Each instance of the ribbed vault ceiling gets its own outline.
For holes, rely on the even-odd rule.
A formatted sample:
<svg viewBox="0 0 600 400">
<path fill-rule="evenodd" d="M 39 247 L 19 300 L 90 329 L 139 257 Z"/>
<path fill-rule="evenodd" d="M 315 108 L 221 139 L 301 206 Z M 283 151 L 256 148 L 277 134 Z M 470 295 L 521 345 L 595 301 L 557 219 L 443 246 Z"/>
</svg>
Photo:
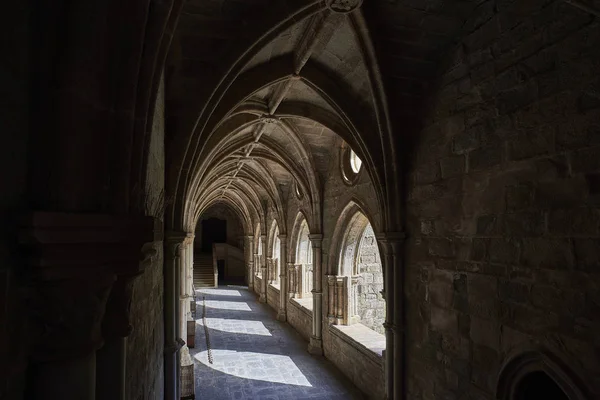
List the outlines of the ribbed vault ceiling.
<svg viewBox="0 0 600 400">
<path fill-rule="evenodd" d="M 203 210 L 218 201 L 226 202 L 245 216 L 247 228 L 265 222 L 265 214 L 270 211 L 285 221 L 284 199 L 292 186 L 296 184 L 305 195 L 311 222 L 320 221 L 322 185 L 331 167 L 332 155 L 346 140 L 363 160 L 382 205 L 393 190 L 399 190 L 390 169 L 396 158 L 388 115 L 382 88 L 386 85 L 390 98 L 400 99 L 400 113 L 416 115 L 444 51 L 459 33 L 469 29 L 464 20 L 483 2 L 472 0 L 382 1 L 338 0 L 289 2 L 277 0 L 191 0 L 184 6 L 169 62 L 168 123 L 168 153 L 181 155 L 182 163 L 171 170 L 168 183 L 184 202 L 173 207 L 174 226 L 179 217 L 184 229 L 192 229 Z M 379 69 L 379 59 L 386 64 Z"/>
</svg>

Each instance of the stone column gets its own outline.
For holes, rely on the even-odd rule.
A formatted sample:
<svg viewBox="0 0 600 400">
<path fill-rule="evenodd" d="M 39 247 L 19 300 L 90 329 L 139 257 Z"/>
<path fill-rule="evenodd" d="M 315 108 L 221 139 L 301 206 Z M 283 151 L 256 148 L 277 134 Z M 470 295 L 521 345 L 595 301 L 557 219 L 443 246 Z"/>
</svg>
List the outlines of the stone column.
<svg viewBox="0 0 600 400">
<path fill-rule="evenodd" d="M 246 257 L 247 263 L 247 282 L 249 291 L 252 291 L 254 286 L 254 258 L 255 258 L 253 246 L 254 242 L 254 236 L 249 235 L 245 237 L 246 241 L 244 248 L 244 252 Z"/>
<path fill-rule="evenodd" d="M 327 291 L 328 295 L 328 313 L 327 315 L 329 324 L 335 324 L 336 320 L 336 308 L 337 304 L 336 299 L 336 281 L 337 275 L 327 275 L 328 289 Z"/>
<path fill-rule="evenodd" d="M 386 319 L 384 324 L 386 340 L 386 347 L 384 359 L 386 398 L 391 399 L 402 398 L 404 388 L 403 373 L 404 375 L 402 348 L 403 350 L 403 307 L 402 303 L 403 291 L 401 272 L 401 250 L 404 234 L 400 232 L 393 232 L 378 236 L 377 238 L 382 258 L 384 277 L 384 297 L 386 301 Z"/>
<path fill-rule="evenodd" d="M 287 291 L 287 270 L 286 266 L 287 254 L 287 236 L 284 234 L 279 235 L 280 243 L 280 253 L 279 257 L 280 263 L 280 305 L 277 316 L 277 320 L 284 322 L 287 320 L 287 302 L 288 298 Z"/>
<path fill-rule="evenodd" d="M 261 235 L 260 239 L 262 242 L 263 255 L 261 257 L 261 265 L 262 279 L 260 296 L 259 301 L 265 303 L 267 302 L 267 292 L 268 278 L 266 254 L 267 248 L 267 235 Z"/>
<path fill-rule="evenodd" d="M 189 300 L 187 304 L 188 309 L 188 321 L 193 319 L 191 311 L 191 302 L 194 301 L 194 294 L 195 296 L 193 282 L 194 248 L 194 242 L 195 234 L 188 234 L 189 245 L 188 248 L 189 255 L 188 256 L 188 273 L 187 277 L 188 283 L 188 292 L 190 296 L 188 300 Z"/>
<path fill-rule="evenodd" d="M 187 237 L 183 240 L 183 244 L 180 248 L 179 266 L 178 267 L 180 272 L 179 275 L 178 295 L 179 303 L 179 337 L 187 343 L 187 310 L 189 303 L 187 290 L 188 288 L 187 275 L 189 256 L 188 248 L 189 246 L 189 241 Z"/>
<path fill-rule="evenodd" d="M 180 372 L 179 351 L 184 343 L 181 338 L 179 321 L 180 319 L 178 307 L 181 255 L 181 251 L 186 234 L 182 232 L 168 232 L 166 236 L 165 245 L 164 297 L 165 335 L 164 355 L 165 359 L 165 400 L 179 400 L 179 380 Z"/>
<path fill-rule="evenodd" d="M 187 237 L 188 241 L 188 245 L 187 250 L 188 250 L 187 273 L 187 292 L 189 295 L 187 306 L 188 320 L 192 318 L 191 311 L 190 303 L 193 299 L 194 294 L 193 279 L 193 273 L 194 251 L 194 241 L 195 235 L 192 233 L 188 233 Z"/>
<path fill-rule="evenodd" d="M 102 325 L 102 330 L 105 341 L 104 345 L 97 353 L 96 361 L 97 377 L 96 396 L 97 400 L 125 400 L 126 353 L 127 339 L 133 329 L 129 320 L 130 306 L 133 293 L 133 286 L 134 282 L 156 258 L 158 251 L 155 246 L 155 242 L 144 244 L 141 249 L 142 261 L 131 264 L 130 268 L 117 270 L 117 279 L 111 291 Z M 159 236 L 156 240 L 162 240 Z"/>
<path fill-rule="evenodd" d="M 309 353 L 316 355 L 323 355 L 322 332 L 322 321 L 323 317 L 322 308 L 322 267 L 321 263 L 322 259 L 322 234 L 310 234 L 309 237 L 313 251 L 313 288 L 312 292 L 313 298 L 313 320 L 312 333 L 308 349 Z"/>
<path fill-rule="evenodd" d="M 294 298 L 295 296 L 296 288 L 295 290 L 296 285 L 295 278 L 295 268 L 293 263 L 287 261 L 286 266 L 287 270 L 288 294 L 288 299 Z"/>
<path fill-rule="evenodd" d="M 133 278 L 143 272 L 139 260 L 143 243 L 153 241 L 154 220 L 150 217 L 141 217 L 51 212 L 34 212 L 22 218 L 19 239 L 24 254 L 29 254 L 21 274 L 31 288 L 26 299 L 30 320 L 29 329 L 33 336 L 30 345 L 30 372 L 28 384 L 31 399 L 64 398 L 79 400 L 95 400 L 98 385 L 110 378 L 114 379 L 108 388 L 117 400 L 123 397 L 124 339 L 129 333 L 129 308 Z M 104 368 L 97 368 L 97 351 L 107 338 L 106 351 L 101 353 L 100 366 L 110 366 L 115 373 L 108 377 Z"/>
</svg>

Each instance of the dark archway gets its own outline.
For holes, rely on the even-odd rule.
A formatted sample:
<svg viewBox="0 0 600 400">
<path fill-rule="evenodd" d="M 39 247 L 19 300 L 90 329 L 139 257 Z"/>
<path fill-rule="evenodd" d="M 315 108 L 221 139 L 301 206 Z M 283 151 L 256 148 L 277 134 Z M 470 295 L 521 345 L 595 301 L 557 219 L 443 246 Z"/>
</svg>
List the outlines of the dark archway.
<svg viewBox="0 0 600 400">
<path fill-rule="evenodd" d="M 558 385 L 549 375 L 542 371 L 534 371 L 524 376 L 517 384 L 513 396 L 513 400 L 528 400 L 538 398 L 548 400 L 570 400 L 564 392 Z"/>
<path fill-rule="evenodd" d="M 202 252 L 212 252 L 212 245 L 215 243 L 227 243 L 227 221 L 222 219 L 216 218 L 211 218 L 201 221 L 202 227 Z"/>
</svg>

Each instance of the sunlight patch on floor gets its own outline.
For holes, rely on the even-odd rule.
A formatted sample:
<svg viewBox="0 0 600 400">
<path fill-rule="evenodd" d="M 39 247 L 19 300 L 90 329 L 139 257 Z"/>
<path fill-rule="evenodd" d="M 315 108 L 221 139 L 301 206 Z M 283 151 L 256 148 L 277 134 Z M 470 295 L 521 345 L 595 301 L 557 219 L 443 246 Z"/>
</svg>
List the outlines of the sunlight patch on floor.
<svg viewBox="0 0 600 400">
<path fill-rule="evenodd" d="M 236 319 L 212 318 L 206 318 L 206 323 L 209 329 L 212 329 L 230 333 L 266 336 L 272 336 L 271 332 L 266 327 L 261 321 L 255 321 Z M 201 318 L 195 322 L 201 326 L 205 326 Z"/>
<path fill-rule="evenodd" d="M 237 290 L 229 289 L 220 289 L 205 288 L 201 289 L 198 289 L 197 292 L 201 294 L 211 295 L 222 296 L 230 296 L 241 297 L 241 293 Z"/>
<path fill-rule="evenodd" d="M 206 300 L 205 303 L 207 308 L 227 310 L 244 311 L 252 311 L 248 304 L 245 302 L 228 301 L 210 300 Z M 204 303 L 201 299 L 197 303 L 197 307 L 202 307 Z"/>
<path fill-rule="evenodd" d="M 289 356 L 229 350 L 214 349 L 212 351 L 214 363 L 209 364 L 206 350 L 194 355 L 195 358 L 204 365 L 217 371 L 230 375 L 245 379 L 257 380 L 275 383 L 312 387 L 310 383 L 294 362 Z"/>
</svg>

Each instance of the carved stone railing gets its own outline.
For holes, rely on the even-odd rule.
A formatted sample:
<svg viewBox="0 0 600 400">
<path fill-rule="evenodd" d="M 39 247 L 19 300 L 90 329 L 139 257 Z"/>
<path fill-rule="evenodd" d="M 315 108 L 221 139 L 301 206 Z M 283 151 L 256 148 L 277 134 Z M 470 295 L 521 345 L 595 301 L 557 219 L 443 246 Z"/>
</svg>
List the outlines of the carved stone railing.
<svg viewBox="0 0 600 400">
<path fill-rule="evenodd" d="M 328 303 L 328 319 L 330 324 L 341 325 L 350 325 L 358 322 L 360 319 L 357 312 L 358 302 L 358 286 L 357 284 L 359 277 L 357 276 L 350 277 L 346 276 L 327 275 L 328 291 L 327 290 Z"/>
<path fill-rule="evenodd" d="M 267 268 L 268 282 L 269 284 L 273 284 L 277 282 L 278 272 L 277 274 L 276 267 L 278 260 L 277 258 L 272 258 L 268 257 L 266 261 L 267 261 Z"/>
<path fill-rule="evenodd" d="M 292 298 L 306 298 L 311 296 L 311 292 L 313 288 L 313 268 L 312 264 L 291 264 L 288 266 L 289 278 L 289 292 Z"/>
</svg>

